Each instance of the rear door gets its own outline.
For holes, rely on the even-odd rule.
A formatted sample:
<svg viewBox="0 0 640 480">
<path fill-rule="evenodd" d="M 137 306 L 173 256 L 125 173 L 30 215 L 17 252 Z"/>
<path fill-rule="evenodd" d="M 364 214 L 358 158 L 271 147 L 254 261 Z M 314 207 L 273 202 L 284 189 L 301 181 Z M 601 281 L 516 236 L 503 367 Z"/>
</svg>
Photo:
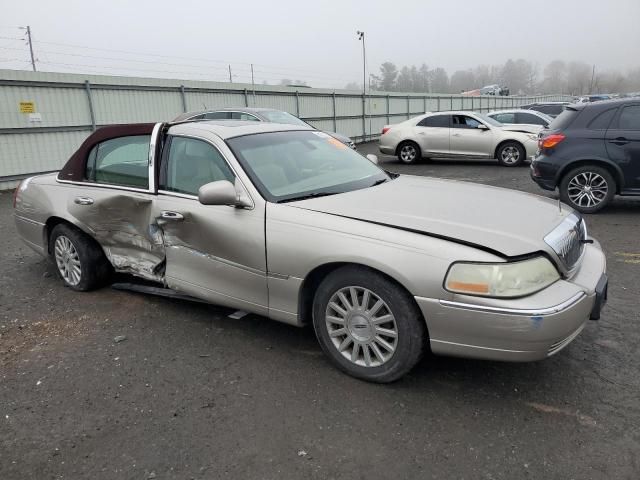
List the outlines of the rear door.
<svg viewBox="0 0 640 480">
<path fill-rule="evenodd" d="M 610 158 L 619 165 L 624 175 L 624 182 L 623 189 L 627 189 L 640 190 L 640 102 L 623 106 L 618 112 L 606 134 L 606 146 L 607 152 Z"/>
<path fill-rule="evenodd" d="M 441 154 L 445 155 L 449 154 L 450 148 L 450 121 L 451 115 L 433 115 L 427 117 L 422 120 L 414 127 L 415 131 L 415 137 L 423 153 L 428 154 Z"/>
<path fill-rule="evenodd" d="M 454 155 L 481 157 L 493 157 L 493 133 L 490 128 L 484 129 L 478 127 L 483 123 L 471 116 L 459 114 L 452 116 L 452 121 L 450 139 L 450 152 Z"/>
<path fill-rule="evenodd" d="M 203 205 L 198 200 L 199 187 L 210 182 L 225 180 L 229 181 L 245 192 L 242 182 L 225 156 L 230 154 L 222 141 L 214 138 L 178 135 L 169 135 L 162 154 L 158 194 L 154 210 L 155 223 L 162 232 L 166 258 L 166 282 L 169 287 L 215 303 L 266 315 L 268 311 L 265 241 L 265 202 L 261 199 L 253 199 L 253 208 L 246 209 L 223 205 Z"/>
<path fill-rule="evenodd" d="M 106 255 L 117 270 L 132 273 L 145 278 L 156 280 L 162 278 L 158 270 L 164 258 L 164 251 L 161 239 L 157 231 L 150 227 L 154 198 L 153 187 L 150 183 L 150 143 L 151 135 L 133 135 L 108 139 L 99 143 L 92 148 L 87 157 L 83 182 L 70 182 L 75 184 L 69 191 L 67 206 L 68 213 L 77 219 L 103 247 Z"/>
</svg>

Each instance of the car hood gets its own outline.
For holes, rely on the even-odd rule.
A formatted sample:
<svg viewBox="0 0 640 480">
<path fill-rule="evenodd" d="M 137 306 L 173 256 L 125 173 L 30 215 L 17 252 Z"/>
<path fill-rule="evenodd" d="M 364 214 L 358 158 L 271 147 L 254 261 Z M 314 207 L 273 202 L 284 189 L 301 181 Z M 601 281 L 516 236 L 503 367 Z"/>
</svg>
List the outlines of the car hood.
<svg viewBox="0 0 640 480">
<path fill-rule="evenodd" d="M 509 257 L 524 255 L 539 251 L 554 252 L 542 239 L 574 210 L 548 198 L 507 189 L 458 181 L 403 175 L 377 186 L 340 194 L 294 202 L 290 206 L 384 225 L 449 239 L 478 247 Z"/>
</svg>

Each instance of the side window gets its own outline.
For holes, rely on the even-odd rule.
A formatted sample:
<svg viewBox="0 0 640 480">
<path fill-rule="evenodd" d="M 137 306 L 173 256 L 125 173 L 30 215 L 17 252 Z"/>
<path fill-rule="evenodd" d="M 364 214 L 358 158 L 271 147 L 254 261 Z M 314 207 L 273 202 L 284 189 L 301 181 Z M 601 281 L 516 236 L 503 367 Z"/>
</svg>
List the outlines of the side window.
<svg viewBox="0 0 640 480">
<path fill-rule="evenodd" d="M 428 127 L 432 127 L 449 128 L 449 115 L 433 115 L 435 116 L 430 116 L 423 119 L 416 126 Z"/>
<path fill-rule="evenodd" d="M 504 113 L 500 114 L 496 114 L 491 117 L 493 118 L 499 122 L 505 124 L 511 124 L 516 123 L 516 117 L 514 113 Z"/>
<path fill-rule="evenodd" d="M 148 189 L 148 163 L 150 135 L 140 135 L 115 138 L 99 143 L 90 151 L 87 162 L 85 174 L 86 179 L 93 182 Z"/>
<path fill-rule="evenodd" d="M 218 112 L 207 112 L 205 115 L 205 119 L 210 120 L 226 120 L 231 119 L 231 112 L 224 111 L 220 111 Z"/>
<path fill-rule="evenodd" d="M 235 120 L 248 121 L 258 121 L 260 120 L 253 115 L 247 113 L 241 112 L 232 112 L 231 118 Z"/>
<path fill-rule="evenodd" d="M 527 124 L 547 126 L 547 122 L 542 118 L 534 114 L 528 113 L 518 113 L 516 117 L 517 117 L 517 123 L 522 124 Z"/>
<path fill-rule="evenodd" d="M 610 109 L 600 113 L 590 121 L 587 127 L 588 129 L 597 130 L 606 130 L 611 122 L 617 110 L 618 109 Z"/>
<path fill-rule="evenodd" d="M 632 105 L 630 106 L 625 106 L 622 111 L 619 118 L 618 124 L 618 128 L 624 130 L 640 130 L 640 105 Z"/>
<path fill-rule="evenodd" d="M 480 122 L 471 117 L 464 115 L 453 115 L 453 122 L 452 127 L 454 128 L 473 129 L 477 128 Z"/>
<path fill-rule="evenodd" d="M 214 181 L 227 180 L 233 183 L 236 178 L 222 156 L 214 146 L 202 140 L 176 136 L 171 137 L 168 156 L 163 159 L 162 173 L 160 181 L 160 189 L 186 194 L 197 195 L 199 188 L 203 185 Z"/>
</svg>

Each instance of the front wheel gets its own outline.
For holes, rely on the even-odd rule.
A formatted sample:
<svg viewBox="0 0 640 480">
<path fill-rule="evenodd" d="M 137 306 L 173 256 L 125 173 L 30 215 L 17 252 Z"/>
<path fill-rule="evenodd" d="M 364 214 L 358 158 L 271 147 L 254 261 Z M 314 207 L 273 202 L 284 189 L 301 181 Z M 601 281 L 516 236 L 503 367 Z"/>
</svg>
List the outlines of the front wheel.
<svg viewBox="0 0 640 480">
<path fill-rule="evenodd" d="M 582 213 L 594 213 L 605 207 L 612 199 L 615 194 L 616 188 L 616 184 L 611 174 L 606 169 L 592 165 L 589 165 L 573 169 L 565 175 L 560 183 L 559 190 L 560 196 L 563 201 Z"/>
<path fill-rule="evenodd" d="M 417 162 L 421 157 L 421 151 L 419 146 L 415 142 L 409 141 L 405 141 L 399 145 L 398 150 L 398 159 L 403 163 L 407 164 L 411 164 Z"/>
<path fill-rule="evenodd" d="M 512 167 L 520 165 L 524 162 L 526 155 L 524 148 L 516 142 L 505 142 L 499 147 L 497 154 L 497 158 L 500 164 L 504 166 Z"/>
<path fill-rule="evenodd" d="M 335 366 L 352 376 L 372 382 L 385 383 L 397 380 L 410 371 L 421 358 L 426 342 L 426 325 L 412 297 L 399 286 L 375 271 L 364 267 L 343 267 L 329 274 L 321 284 L 315 295 L 313 309 L 313 324 L 316 335 L 323 350 Z"/>
</svg>

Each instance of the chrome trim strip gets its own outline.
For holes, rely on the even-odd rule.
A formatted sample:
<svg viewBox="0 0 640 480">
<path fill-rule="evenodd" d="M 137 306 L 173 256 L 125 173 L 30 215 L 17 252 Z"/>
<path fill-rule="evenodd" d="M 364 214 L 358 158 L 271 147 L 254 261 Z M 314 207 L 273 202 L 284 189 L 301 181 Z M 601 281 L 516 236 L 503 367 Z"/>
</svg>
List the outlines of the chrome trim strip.
<svg viewBox="0 0 640 480">
<path fill-rule="evenodd" d="M 188 199 L 194 200 L 198 200 L 198 197 L 194 195 L 181 193 L 179 192 L 175 192 L 163 190 L 158 190 L 158 194 L 161 195 L 170 196 Z"/>
<path fill-rule="evenodd" d="M 114 184 L 108 184 L 88 182 L 81 182 L 61 179 L 57 177 L 56 182 L 60 183 L 92 187 L 101 188 L 130 191 L 135 192 L 148 194 L 154 192 L 151 192 L 147 189 L 141 189 L 139 188 L 122 186 Z"/>
<path fill-rule="evenodd" d="M 175 249 L 180 250 L 180 249 L 188 251 L 190 254 L 195 255 L 200 257 L 204 257 L 212 261 L 216 262 L 245 271 L 263 278 L 267 276 L 266 272 L 256 268 L 248 266 L 226 259 L 220 257 L 196 250 L 185 245 L 165 245 L 165 249 Z"/>
<path fill-rule="evenodd" d="M 149 152 L 148 157 L 148 173 L 149 179 L 148 178 L 149 191 L 154 194 L 156 189 L 155 174 L 155 160 L 157 144 L 157 140 L 159 135 L 159 132 L 162 126 L 162 123 L 156 123 L 152 131 L 150 142 Z"/>
<path fill-rule="evenodd" d="M 512 353 L 535 353 L 535 351 L 523 350 L 518 350 L 504 349 L 471 345 L 453 342 L 433 339 L 429 339 L 431 343 L 437 343 L 457 346 L 469 348 L 494 351 Z"/>
<path fill-rule="evenodd" d="M 271 278 L 282 280 L 287 280 L 291 277 L 289 275 L 277 273 L 275 272 L 268 272 L 267 276 Z"/>
<path fill-rule="evenodd" d="M 579 292 L 567 300 L 557 305 L 549 307 L 537 309 L 517 309 L 511 308 L 495 307 L 444 300 L 438 300 L 441 305 L 446 307 L 477 311 L 500 314 L 513 315 L 540 316 L 552 314 L 560 312 L 570 307 L 586 296 L 586 292 Z"/>
<path fill-rule="evenodd" d="M 40 226 L 44 226 L 45 224 L 46 223 L 39 222 L 17 214 L 14 214 L 14 217 L 23 221 L 29 223 Z"/>
</svg>

